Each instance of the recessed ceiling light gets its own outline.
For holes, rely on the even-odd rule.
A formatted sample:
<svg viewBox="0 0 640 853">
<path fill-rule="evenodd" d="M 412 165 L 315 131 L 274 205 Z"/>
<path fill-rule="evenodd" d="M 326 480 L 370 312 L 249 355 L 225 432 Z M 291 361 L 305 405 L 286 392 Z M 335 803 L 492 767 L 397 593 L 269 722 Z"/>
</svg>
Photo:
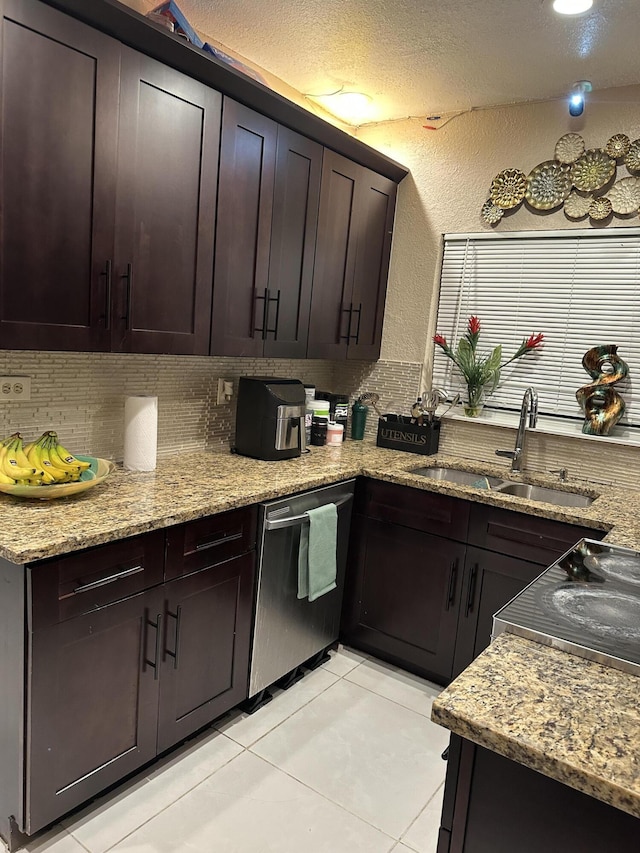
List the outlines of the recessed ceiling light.
<svg viewBox="0 0 640 853">
<path fill-rule="evenodd" d="M 589 10 L 593 4 L 593 0 L 554 0 L 553 4 L 553 8 L 557 13 L 565 15 L 579 15 Z"/>
</svg>

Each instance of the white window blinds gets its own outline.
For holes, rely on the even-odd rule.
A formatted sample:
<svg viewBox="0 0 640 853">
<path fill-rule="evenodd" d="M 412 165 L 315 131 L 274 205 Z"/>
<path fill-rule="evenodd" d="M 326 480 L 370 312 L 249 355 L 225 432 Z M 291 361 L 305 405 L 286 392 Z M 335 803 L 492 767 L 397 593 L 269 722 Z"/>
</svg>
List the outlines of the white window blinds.
<svg viewBox="0 0 640 853">
<path fill-rule="evenodd" d="M 488 407 L 519 410 L 524 390 L 532 384 L 538 392 L 541 413 L 577 418 L 583 417 L 574 395 L 578 388 L 592 381 L 581 365 L 583 354 L 594 345 L 617 344 L 619 356 L 629 364 L 629 377 L 615 386 L 626 402 L 626 413 L 621 422 L 640 426 L 640 229 L 615 228 L 606 233 L 577 231 L 519 233 L 515 235 L 445 235 L 437 329 L 454 349 L 464 332 L 470 315 L 477 315 L 482 323 L 478 351 L 487 353 L 497 344 L 503 344 L 503 361 L 512 356 L 524 338 L 541 331 L 545 337 L 543 348 L 524 356 L 503 370 L 500 386 L 487 400 Z M 433 377 L 434 385 L 449 389 L 464 389 L 464 382 L 450 360 L 436 346 Z"/>
</svg>

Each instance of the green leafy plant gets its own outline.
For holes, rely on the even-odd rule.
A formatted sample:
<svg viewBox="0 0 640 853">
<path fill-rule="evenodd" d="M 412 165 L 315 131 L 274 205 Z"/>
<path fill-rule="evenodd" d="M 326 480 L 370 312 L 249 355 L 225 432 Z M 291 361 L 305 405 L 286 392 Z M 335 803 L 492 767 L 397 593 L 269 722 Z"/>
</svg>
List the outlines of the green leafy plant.
<svg viewBox="0 0 640 853">
<path fill-rule="evenodd" d="M 465 380 L 467 387 L 467 403 L 465 407 L 465 413 L 471 416 L 477 415 L 482 406 L 483 395 L 492 393 L 499 384 L 502 369 L 520 357 L 539 348 L 544 340 L 544 335 L 540 333 L 533 334 L 524 339 L 513 356 L 502 363 L 502 345 L 497 345 L 489 354 L 483 354 L 478 351 L 478 346 L 482 324 L 477 316 L 470 316 L 465 333 L 460 339 L 455 350 L 448 344 L 444 335 L 436 334 L 433 339 L 435 343 L 455 365 Z"/>
</svg>

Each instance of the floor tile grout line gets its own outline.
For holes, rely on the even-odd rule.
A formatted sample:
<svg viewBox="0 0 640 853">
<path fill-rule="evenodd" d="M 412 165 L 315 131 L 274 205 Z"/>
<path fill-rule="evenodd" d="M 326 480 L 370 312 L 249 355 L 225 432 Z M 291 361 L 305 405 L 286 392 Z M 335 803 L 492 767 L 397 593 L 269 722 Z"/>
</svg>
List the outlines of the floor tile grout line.
<svg viewBox="0 0 640 853">
<path fill-rule="evenodd" d="M 443 780 L 428 800 L 425 805 L 414 819 L 408 826 L 403 833 L 399 841 L 418 853 L 419 853 L 410 842 L 404 840 L 411 827 L 416 823 L 444 785 L 444 780 Z"/>
<path fill-rule="evenodd" d="M 283 768 L 278 766 L 268 759 L 248 749 L 252 755 L 268 764 L 277 771 L 282 773 L 320 797 L 375 830 L 393 841 L 395 846 L 400 840 L 385 830 L 372 824 L 364 818 L 349 809 L 343 804 L 332 799 L 322 792 L 318 790 L 308 783 L 298 778 Z"/>
<path fill-rule="evenodd" d="M 423 714 L 397 700 L 392 698 L 387 695 L 380 693 L 365 685 L 363 685 L 357 682 L 351 681 L 345 677 L 344 679 L 349 683 L 359 687 L 379 697 L 387 700 L 405 709 L 421 716 L 432 722 L 430 715 Z M 435 700 L 431 699 L 431 703 Z"/>
<path fill-rule="evenodd" d="M 235 744 L 240 747 L 242 751 L 233 756 L 218 767 L 205 777 L 185 791 L 176 798 L 148 818 L 143 821 L 135 828 L 121 837 L 113 844 L 104 849 L 104 853 L 107 853 L 119 844 L 163 812 L 174 805 L 180 800 L 192 792 L 202 784 L 237 758 L 247 750 L 239 744 L 234 741 Z M 96 853 L 92 849 L 87 847 L 69 830 L 66 831 L 80 844 L 90 853 Z"/>
<path fill-rule="evenodd" d="M 294 710 L 289 715 L 278 722 L 270 729 L 247 746 L 238 742 L 240 741 L 235 741 L 231 735 L 225 735 L 230 739 L 247 749 L 253 746 L 265 737 L 275 731 L 280 725 L 289 720 L 305 707 L 329 689 L 334 686 L 341 677 L 327 670 L 324 671 L 335 676 L 336 680 L 324 688 L 318 693 L 311 697 L 303 704 L 298 707 Z M 220 730 L 222 734 L 226 734 Z"/>
</svg>

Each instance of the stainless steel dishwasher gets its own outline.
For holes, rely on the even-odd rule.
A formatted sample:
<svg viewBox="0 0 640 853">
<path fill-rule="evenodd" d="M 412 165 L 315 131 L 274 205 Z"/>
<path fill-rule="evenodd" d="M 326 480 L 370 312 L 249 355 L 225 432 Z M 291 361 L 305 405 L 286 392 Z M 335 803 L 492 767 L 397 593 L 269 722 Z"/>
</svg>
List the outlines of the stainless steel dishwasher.
<svg viewBox="0 0 640 853">
<path fill-rule="evenodd" d="M 296 670 L 304 663 L 314 663 L 338 638 L 355 479 L 259 505 L 258 526 L 258 580 L 247 710 L 254 710 L 271 698 L 266 688 L 287 676 L 291 684 L 301 673 Z M 313 602 L 297 598 L 298 556 L 301 526 L 310 523 L 306 511 L 333 502 L 338 511 L 337 566 L 336 588 Z"/>
</svg>

